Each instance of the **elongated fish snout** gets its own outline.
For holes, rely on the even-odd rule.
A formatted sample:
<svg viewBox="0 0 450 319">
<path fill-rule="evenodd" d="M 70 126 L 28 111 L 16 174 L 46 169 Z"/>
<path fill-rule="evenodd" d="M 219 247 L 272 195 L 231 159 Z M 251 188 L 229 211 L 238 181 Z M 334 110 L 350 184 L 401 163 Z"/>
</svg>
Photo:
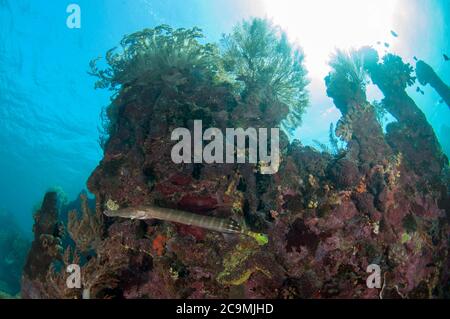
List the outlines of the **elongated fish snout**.
<svg viewBox="0 0 450 319">
<path fill-rule="evenodd" d="M 128 211 L 122 210 L 106 210 L 103 212 L 105 216 L 112 217 L 118 217 L 127 218 L 131 218 L 127 212 Z"/>
<path fill-rule="evenodd" d="M 112 217 L 116 217 L 117 215 L 118 214 L 114 212 L 116 211 L 108 210 L 104 210 L 103 213 L 105 216 Z"/>
</svg>

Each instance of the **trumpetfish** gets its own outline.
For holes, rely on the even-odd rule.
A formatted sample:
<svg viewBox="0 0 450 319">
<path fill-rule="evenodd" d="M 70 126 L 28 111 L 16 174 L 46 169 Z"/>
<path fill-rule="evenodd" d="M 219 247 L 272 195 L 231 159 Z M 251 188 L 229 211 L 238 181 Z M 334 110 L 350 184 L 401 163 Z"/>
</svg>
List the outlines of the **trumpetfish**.
<svg viewBox="0 0 450 319">
<path fill-rule="evenodd" d="M 109 217 L 117 217 L 129 219 L 136 219 L 140 220 L 155 219 L 193 226 L 223 233 L 234 234 L 242 234 L 254 238 L 260 245 L 264 245 L 268 243 L 267 235 L 260 233 L 256 233 L 242 227 L 239 223 L 232 219 L 221 218 L 210 216 L 196 214 L 180 210 L 147 205 L 145 206 L 132 207 L 120 209 L 116 207 L 104 211 L 104 214 Z"/>
</svg>

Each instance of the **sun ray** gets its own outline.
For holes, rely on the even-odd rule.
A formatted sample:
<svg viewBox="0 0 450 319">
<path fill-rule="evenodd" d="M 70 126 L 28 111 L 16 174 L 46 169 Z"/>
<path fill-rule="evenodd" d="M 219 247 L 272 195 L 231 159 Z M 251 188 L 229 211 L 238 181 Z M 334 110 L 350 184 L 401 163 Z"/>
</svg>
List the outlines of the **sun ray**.
<svg viewBox="0 0 450 319">
<path fill-rule="evenodd" d="M 292 40 L 298 42 L 303 48 L 306 54 L 306 64 L 312 76 L 324 77 L 328 69 L 327 62 L 331 53 L 337 48 L 344 49 L 366 45 L 373 45 L 380 41 L 383 45 L 389 38 L 394 25 L 394 16 L 398 0 L 342 0 L 338 1 L 332 0 L 276 0 L 263 0 L 267 16 L 286 30 Z"/>
</svg>

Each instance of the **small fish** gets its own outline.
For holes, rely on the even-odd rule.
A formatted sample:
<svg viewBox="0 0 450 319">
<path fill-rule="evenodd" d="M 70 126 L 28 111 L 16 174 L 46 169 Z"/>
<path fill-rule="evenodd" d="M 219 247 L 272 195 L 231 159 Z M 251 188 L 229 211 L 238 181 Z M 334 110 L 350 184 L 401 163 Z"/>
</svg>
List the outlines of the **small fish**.
<svg viewBox="0 0 450 319">
<path fill-rule="evenodd" d="M 377 45 L 381 45 L 381 41 L 377 41 Z"/>
<path fill-rule="evenodd" d="M 418 61 L 418 60 L 416 56 L 415 56 L 412 58 L 416 61 Z"/>
<path fill-rule="evenodd" d="M 214 231 L 231 234 L 243 234 L 253 238 L 261 245 L 267 244 L 268 240 L 267 236 L 264 234 L 252 232 L 242 227 L 235 221 L 231 219 L 221 218 L 211 216 L 201 215 L 174 209 L 164 208 L 156 206 L 139 206 L 133 208 L 133 207 L 121 209 L 104 211 L 104 214 L 109 217 L 118 217 L 130 219 L 138 219 L 140 220 L 155 219 L 177 223 L 192 226 L 198 227 Z"/>
<path fill-rule="evenodd" d="M 384 46 L 387 48 L 391 47 L 390 46 L 390 44 L 386 42 L 385 41 Z"/>
<path fill-rule="evenodd" d="M 421 93 L 423 95 L 426 93 L 419 87 L 417 87 L 416 90 L 417 93 Z"/>
<path fill-rule="evenodd" d="M 450 58 L 445 54 L 443 54 L 444 59 L 446 62 L 450 60 Z"/>
<path fill-rule="evenodd" d="M 395 31 L 391 30 L 391 32 L 392 36 L 397 37 L 398 37 L 398 35 Z"/>
</svg>

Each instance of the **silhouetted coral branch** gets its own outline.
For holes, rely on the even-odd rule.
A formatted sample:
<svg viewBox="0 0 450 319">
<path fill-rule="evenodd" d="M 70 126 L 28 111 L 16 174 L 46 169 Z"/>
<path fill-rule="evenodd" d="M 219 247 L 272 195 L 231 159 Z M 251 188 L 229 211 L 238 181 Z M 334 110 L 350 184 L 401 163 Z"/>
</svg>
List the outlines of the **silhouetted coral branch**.
<svg viewBox="0 0 450 319">
<path fill-rule="evenodd" d="M 81 206 L 82 214 L 81 219 L 78 218 L 78 214 L 76 210 L 69 212 L 68 223 L 68 232 L 76 244 L 77 249 L 81 252 L 86 252 L 91 249 L 95 250 L 98 245 L 102 235 L 103 229 L 102 220 L 103 222 L 102 214 L 99 212 L 92 212 L 88 206 L 86 195 L 81 195 Z"/>
</svg>

